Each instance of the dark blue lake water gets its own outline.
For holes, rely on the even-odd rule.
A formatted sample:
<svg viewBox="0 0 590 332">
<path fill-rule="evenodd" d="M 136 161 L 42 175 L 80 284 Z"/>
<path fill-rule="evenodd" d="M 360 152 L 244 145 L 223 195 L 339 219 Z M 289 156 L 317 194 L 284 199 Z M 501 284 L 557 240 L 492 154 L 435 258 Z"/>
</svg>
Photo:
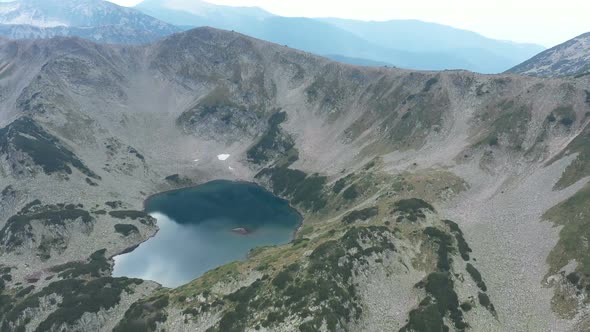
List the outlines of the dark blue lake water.
<svg viewBox="0 0 590 332">
<path fill-rule="evenodd" d="M 160 230 L 154 237 L 143 243 L 132 252 L 115 257 L 114 276 L 133 277 L 156 281 L 167 287 L 175 287 L 188 282 L 211 269 L 236 260 L 244 260 L 251 249 L 260 246 L 284 244 L 290 241 L 301 220 L 300 215 L 283 200 L 275 196 L 261 187 L 250 183 L 225 181 L 220 180 L 207 183 L 196 187 L 163 193 L 153 196 L 146 201 L 146 211 L 157 219 Z"/>
</svg>

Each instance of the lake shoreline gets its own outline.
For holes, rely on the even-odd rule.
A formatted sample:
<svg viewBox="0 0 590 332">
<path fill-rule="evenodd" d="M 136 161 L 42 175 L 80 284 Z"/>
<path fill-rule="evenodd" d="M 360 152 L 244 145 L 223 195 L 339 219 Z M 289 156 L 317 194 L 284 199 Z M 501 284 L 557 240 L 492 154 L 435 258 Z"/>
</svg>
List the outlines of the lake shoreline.
<svg viewBox="0 0 590 332">
<path fill-rule="evenodd" d="M 270 193 L 274 196 L 286 202 L 289 207 L 293 210 L 297 212 L 300 221 L 299 225 L 295 229 L 291 241 L 295 240 L 297 235 L 304 225 L 304 216 L 302 212 L 297 208 L 291 204 L 290 200 L 274 193 L 268 188 L 259 183 L 247 180 L 233 179 L 227 179 L 219 178 L 205 181 L 197 184 L 193 184 L 186 186 L 179 187 L 174 189 L 170 189 L 150 194 L 143 200 L 142 207 L 145 213 L 147 209 L 146 206 L 148 201 L 155 196 L 182 190 L 191 189 L 195 188 L 199 186 L 204 185 L 211 182 L 220 181 L 225 181 L 244 184 L 253 185 L 261 188 Z"/>
<path fill-rule="evenodd" d="M 282 246 L 293 242 L 305 222 L 302 213 L 291 205 L 289 200 L 274 194 L 261 184 L 249 181 L 217 179 L 194 185 L 159 192 L 149 195 L 143 202 L 144 211 L 157 219 L 157 229 L 152 235 L 140 243 L 129 247 L 110 257 L 114 262 L 111 275 L 120 277 L 139 278 L 152 281 L 169 288 L 184 284 L 184 280 L 192 280 L 215 268 L 236 261 L 244 262 L 249 260 L 252 249 L 268 246 Z M 121 258 L 124 254 L 129 257 Z"/>
</svg>

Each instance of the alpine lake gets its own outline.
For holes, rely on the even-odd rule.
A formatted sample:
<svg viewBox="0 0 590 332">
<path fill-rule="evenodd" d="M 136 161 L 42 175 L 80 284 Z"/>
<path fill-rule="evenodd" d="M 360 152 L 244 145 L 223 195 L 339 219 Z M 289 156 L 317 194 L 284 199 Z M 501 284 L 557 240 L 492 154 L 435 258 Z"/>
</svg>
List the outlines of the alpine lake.
<svg viewBox="0 0 590 332">
<path fill-rule="evenodd" d="M 159 229 L 155 236 L 146 241 L 130 252 L 114 257 L 115 262 L 113 275 L 117 277 L 124 276 L 156 281 L 166 287 L 176 287 L 186 283 L 217 267 L 233 261 L 246 259 L 249 251 L 255 247 L 284 244 L 290 242 L 301 221 L 301 217 L 297 211 L 290 207 L 287 201 L 277 197 L 263 188 L 252 183 L 217 180 L 194 187 L 161 193 L 150 197 L 145 203 L 145 211 L 156 218 Z"/>
</svg>

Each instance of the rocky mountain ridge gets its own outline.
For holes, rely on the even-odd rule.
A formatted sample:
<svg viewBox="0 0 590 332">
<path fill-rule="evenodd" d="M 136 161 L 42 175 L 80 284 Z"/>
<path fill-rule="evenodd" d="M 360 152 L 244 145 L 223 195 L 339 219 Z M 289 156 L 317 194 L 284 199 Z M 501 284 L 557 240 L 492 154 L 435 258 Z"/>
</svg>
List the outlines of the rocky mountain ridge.
<svg viewBox="0 0 590 332">
<path fill-rule="evenodd" d="M 30 38 L 49 38 L 57 36 L 77 36 L 100 42 L 134 44 L 147 43 L 179 31 L 180 29 L 130 8 L 119 6 L 111 2 L 99 0 L 77 0 L 57 1 L 20 0 L 0 3 L 0 34 L 13 39 Z"/>
<path fill-rule="evenodd" d="M 587 75 L 590 71 L 590 33 L 585 33 L 539 54 L 506 72 L 545 77 L 552 77 L 575 76 Z"/>
</svg>

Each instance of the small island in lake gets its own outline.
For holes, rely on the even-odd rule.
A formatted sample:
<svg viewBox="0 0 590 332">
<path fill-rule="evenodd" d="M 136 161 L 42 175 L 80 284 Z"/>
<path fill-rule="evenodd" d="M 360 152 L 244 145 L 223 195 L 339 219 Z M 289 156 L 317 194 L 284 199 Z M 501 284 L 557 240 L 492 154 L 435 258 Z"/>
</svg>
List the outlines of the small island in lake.
<svg viewBox="0 0 590 332">
<path fill-rule="evenodd" d="M 232 232 L 242 235 L 246 235 L 251 233 L 251 231 L 245 228 L 242 227 L 232 228 Z"/>
</svg>

